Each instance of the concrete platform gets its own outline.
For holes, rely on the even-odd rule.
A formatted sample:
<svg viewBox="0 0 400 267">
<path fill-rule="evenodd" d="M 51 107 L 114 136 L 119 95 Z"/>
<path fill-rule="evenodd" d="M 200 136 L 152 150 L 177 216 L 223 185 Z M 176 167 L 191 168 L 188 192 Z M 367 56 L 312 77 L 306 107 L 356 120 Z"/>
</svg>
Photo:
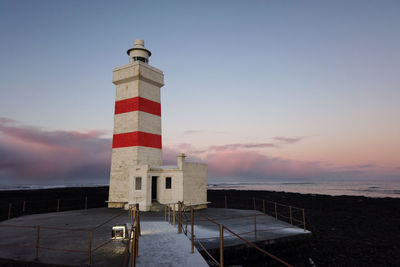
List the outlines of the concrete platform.
<svg viewBox="0 0 400 267">
<path fill-rule="evenodd" d="M 6 225 L 21 226 L 34 226 L 41 225 L 40 236 L 40 246 L 48 249 L 39 249 L 39 263 L 45 263 L 69 266 L 87 266 L 88 262 L 89 240 L 89 234 L 88 230 L 101 224 L 111 218 L 115 218 L 94 230 L 93 235 L 92 250 L 108 241 L 108 243 L 92 252 L 91 258 L 92 266 L 122 266 L 124 261 L 125 243 L 118 241 L 111 241 L 111 226 L 128 223 L 128 212 L 115 209 L 100 208 L 98 209 L 80 210 L 24 216 L 1 222 L 0 227 L 0 259 L 34 262 L 35 253 L 36 228 L 2 227 Z M 301 238 L 310 234 L 310 232 L 280 221 L 252 210 L 216 209 L 210 208 L 202 211 L 195 216 L 195 237 L 200 240 L 207 249 L 216 249 L 219 245 L 219 229 L 216 225 L 205 220 L 200 214 L 207 216 L 223 224 L 250 241 L 273 243 L 283 239 L 296 238 Z M 184 235 L 177 234 L 177 229 L 165 222 L 163 212 L 141 212 L 141 219 L 142 235 L 139 240 L 139 256 L 137 260 L 138 266 L 208 266 L 197 250 L 194 254 L 190 254 L 190 240 Z M 224 231 L 224 248 L 244 244 L 241 240 Z M 254 217 L 257 213 L 257 218 L 257 239 L 254 234 Z M 15 248 L 5 246 L 6 243 L 19 247 Z M 54 227 L 56 229 L 44 229 L 43 226 Z M 67 228 L 74 231 L 61 230 L 57 228 Z M 242 216 L 253 216 L 242 218 L 233 218 Z M 190 231 L 190 221 L 187 229 Z M 56 251 L 62 249 L 68 251 Z"/>
<path fill-rule="evenodd" d="M 262 242 L 266 244 L 275 243 L 281 241 L 285 241 L 304 238 L 310 235 L 311 232 L 292 225 L 288 223 L 278 220 L 268 215 L 265 215 L 261 212 L 254 210 L 224 209 L 222 208 L 210 208 L 198 212 L 198 214 L 195 213 L 195 226 L 194 230 L 195 236 L 202 243 L 206 249 L 214 249 L 219 247 L 219 226 L 209 221 L 205 220 L 203 216 L 207 216 L 213 220 L 222 224 L 249 241 L 254 242 Z M 224 247 L 229 247 L 244 244 L 244 242 L 226 230 L 224 232 Z M 254 215 L 256 215 L 256 231 L 256 235 L 254 231 Z M 188 229 L 190 232 L 190 228 L 188 225 Z"/>
<path fill-rule="evenodd" d="M 73 229 L 76 231 L 71 231 L 41 228 L 40 233 L 40 246 L 49 249 L 39 249 L 39 263 L 56 264 L 71 266 L 87 266 L 88 262 L 89 238 L 89 233 L 86 229 L 92 228 L 121 213 L 121 210 L 102 208 L 94 209 L 70 211 L 55 213 L 38 214 L 19 217 L 6 221 L 0 223 L 0 259 L 10 259 L 21 261 L 34 262 L 35 252 L 36 232 L 36 228 L 27 228 L 1 227 L 5 225 L 22 226 L 42 226 Z M 122 266 L 124 259 L 125 245 L 121 242 L 114 241 L 92 252 L 92 266 Z M 128 213 L 123 211 L 123 215 L 117 218 L 93 231 L 92 249 L 111 239 L 111 229 L 112 225 L 125 224 L 128 220 Z M 74 252 L 58 251 L 53 249 L 74 250 L 78 250 L 83 252 Z M 10 244 L 16 246 L 20 246 L 18 248 L 2 246 L 4 244 Z"/>
<path fill-rule="evenodd" d="M 136 262 L 137 266 L 141 267 L 166 266 L 186 266 L 207 267 L 208 265 L 196 248 L 195 253 L 191 254 L 191 244 L 189 239 L 183 234 L 177 234 L 177 229 L 176 229 L 165 221 L 164 220 L 160 221 L 155 220 L 153 221 L 148 221 L 149 218 L 145 215 L 141 224 L 142 226 L 142 235 L 139 240 L 139 256 Z"/>
<path fill-rule="evenodd" d="M 38 263 L 55 264 L 66 266 L 87 266 L 88 262 L 89 238 L 89 233 L 86 229 L 95 227 L 113 217 L 121 215 L 93 231 L 92 250 L 111 239 L 111 226 L 116 225 L 121 225 L 128 222 L 128 212 L 115 209 L 100 208 L 95 209 L 71 211 L 24 216 L 1 222 L 0 227 L 0 259 L 9 259 L 24 262 L 34 262 L 35 252 L 36 228 L 20 228 L 20 227 L 41 225 L 40 236 L 40 246 L 49 249 L 39 249 L 39 259 Z M 141 215 L 141 223 L 142 235 L 139 240 L 139 256 L 137 260 L 137 266 L 208 266 L 197 250 L 192 255 L 190 241 L 184 234 L 177 234 L 177 230 L 164 220 L 164 213 L 144 212 Z M 118 241 L 112 241 L 92 252 L 92 266 L 122 266 L 124 262 L 125 243 Z M 59 230 L 58 228 L 67 228 L 74 231 Z M 65 251 L 57 251 L 53 249 L 71 250 L 71 252 Z M 58 229 L 44 229 L 43 226 L 56 228 Z M 18 227 L 1 227 L 11 225 Z M 17 247 L 3 246 L 9 244 Z M 72 252 L 79 250 L 83 252 Z"/>
</svg>

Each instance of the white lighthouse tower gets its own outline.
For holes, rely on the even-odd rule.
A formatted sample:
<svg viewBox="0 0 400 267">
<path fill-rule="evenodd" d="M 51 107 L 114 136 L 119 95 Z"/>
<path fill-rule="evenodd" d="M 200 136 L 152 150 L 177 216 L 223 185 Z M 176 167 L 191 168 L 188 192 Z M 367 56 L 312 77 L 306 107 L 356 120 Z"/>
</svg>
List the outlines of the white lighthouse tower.
<svg viewBox="0 0 400 267">
<path fill-rule="evenodd" d="M 199 163 L 192 163 L 184 162 L 185 155 L 178 155 L 177 166 L 162 166 L 162 147 L 160 89 L 164 84 L 164 76 L 162 71 L 149 65 L 149 59 L 151 52 L 145 48 L 143 40 L 134 40 L 134 47 L 128 50 L 129 64 L 115 68 L 113 72 L 113 82 L 116 86 L 116 95 L 110 181 L 110 186 L 108 206 L 112 208 L 125 207 L 129 204 L 138 203 L 141 210 L 149 210 L 154 203 L 170 203 L 174 201 L 184 201 L 201 206 L 206 202 L 206 181 L 207 165 Z"/>
</svg>

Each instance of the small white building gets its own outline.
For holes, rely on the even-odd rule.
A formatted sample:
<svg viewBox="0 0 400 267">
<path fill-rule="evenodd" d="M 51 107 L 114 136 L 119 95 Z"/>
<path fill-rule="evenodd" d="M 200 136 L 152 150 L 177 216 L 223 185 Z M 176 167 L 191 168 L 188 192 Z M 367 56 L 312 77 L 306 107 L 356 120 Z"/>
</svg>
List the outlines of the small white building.
<svg viewBox="0 0 400 267">
<path fill-rule="evenodd" d="M 139 203 L 140 210 L 147 211 L 154 205 L 172 203 L 182 201 L 186 204 L 198 204 L 196 208 L 204 208 L 207 200 L 206 186 L 207 182 L 207 164 L 185 162 L 185 154 L 177 155 L 177 165 L 169 166 L 162 166 L 161 100 L 160 95 L 160 89 L 164 84 L 163 72 L 149 65 L 149 59 L 151 52 L 145 48 L 143 40 L 135 40 L 134 47 L 128 50 L 129 64 L 115 68 L 113 72 L 113 82 L 116 86 L 116 96 L 112 153 L 108 208 L 127 208 L 129 204 Z"/>
</svg>

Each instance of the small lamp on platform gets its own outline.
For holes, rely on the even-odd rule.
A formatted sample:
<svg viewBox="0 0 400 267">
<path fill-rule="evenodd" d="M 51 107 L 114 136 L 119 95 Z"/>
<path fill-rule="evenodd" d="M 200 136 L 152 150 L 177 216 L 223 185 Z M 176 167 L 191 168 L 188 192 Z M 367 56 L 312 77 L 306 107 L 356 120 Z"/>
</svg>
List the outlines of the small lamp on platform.
<svg viewBox="0 0 400 267">
<path fill-rule="evenodd" d="M 113 226 L 112 229 L 112 239 L 115 240 L 124 240 L 126 237 L 127 230 L 127 226 L 125 225 L 120 225 L 116 226 Z"/>
</svg>

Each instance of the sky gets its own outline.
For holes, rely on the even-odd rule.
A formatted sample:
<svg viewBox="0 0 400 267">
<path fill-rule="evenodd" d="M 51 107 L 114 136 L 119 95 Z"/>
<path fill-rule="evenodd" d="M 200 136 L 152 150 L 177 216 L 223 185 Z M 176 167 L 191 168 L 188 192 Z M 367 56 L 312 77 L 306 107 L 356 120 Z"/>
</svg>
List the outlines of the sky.
<svg viewBox="0 0 400 267">
<path fill-rule="evenodd" d="M 188 155 L 188 160 L 205 162 L 209 165 L 208 183 L 231 181 L 277 181 L 400 180 L 400 1 L 307 1 L 101 1 L 37 1 L 1 0 L 0 7 L 0 184 L 21 184 L 108 183 L 109 177 L 115 94 L 115 87 L 112 83 L 112 69 L 130 62 L 125 50 L 132 48 L 134 39 L 144 39 L 146 48 L 153 52 L 149 63 L 165 73 L 165 85 L 162 89 L 162 120 L 164 164 L 174 164 L 176 154 L 183 152 Z"/>
</svg>

